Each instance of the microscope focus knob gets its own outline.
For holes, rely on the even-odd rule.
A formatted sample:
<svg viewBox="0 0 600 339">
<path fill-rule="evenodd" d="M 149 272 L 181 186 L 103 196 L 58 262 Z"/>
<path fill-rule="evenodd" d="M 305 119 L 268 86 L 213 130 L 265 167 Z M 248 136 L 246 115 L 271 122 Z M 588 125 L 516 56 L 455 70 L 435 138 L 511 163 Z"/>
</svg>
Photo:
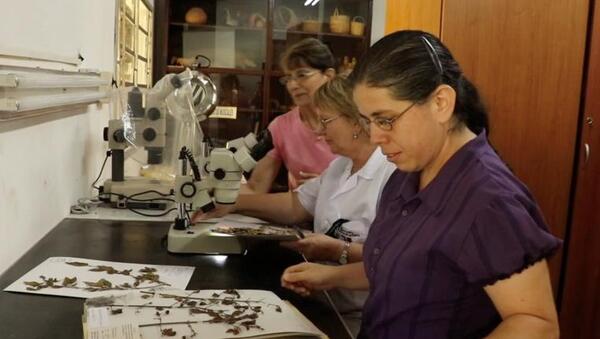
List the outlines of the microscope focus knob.
<svg viewBox="0 0 600 339">
<path fill-rule="evenodd" d="M 191 182 L 187 182 L 181 185 L 180 191 L 181 195 L 187 198 L 192 198 L 196 193 L 196 189 L 195 185 Z"/>
<path fill-rule="evenodd" d="M 146 128 L 143 132 L 143 136 L 146 141 L 153 141 L 156 137 L 156 131 L 152 128 Z"/>
<path fill-rule="evenodd" d="M 116 142 L 121 143 L 125 142 L 125 138 L 124 131 L 123 129 L 117 129 L 113 134 L 113 138 Z"/>
<path fill-rule="evenodd" d="M 109 130 L 108 127 L 104 127 L 103 130 L 103 140 L 105 141 L 109 141 L 108 134 Z"/>
<path fill-rule="evenodd" d="M 178 76 L 175 76 L 170 79 L 171 84 L 174 88 L 178 88 L 182 87 L 183 84 L 181 80 Z"/>
<path fill-rule="evenodd" d="M 161 116 L 160 110 L 158 108 L 154 107 L 153 107 L 149 109 L 148 108 L 147 115 L 148 119 L 152 120 L 153 121 L 158 120 Z"/>
<path fill-rule="evenodd" d="M 225 177 L 226 173 L 223 169 L 219 168 L 214 171 L 214 177 L 219 180 L 223 180 Z"/>
</svg>

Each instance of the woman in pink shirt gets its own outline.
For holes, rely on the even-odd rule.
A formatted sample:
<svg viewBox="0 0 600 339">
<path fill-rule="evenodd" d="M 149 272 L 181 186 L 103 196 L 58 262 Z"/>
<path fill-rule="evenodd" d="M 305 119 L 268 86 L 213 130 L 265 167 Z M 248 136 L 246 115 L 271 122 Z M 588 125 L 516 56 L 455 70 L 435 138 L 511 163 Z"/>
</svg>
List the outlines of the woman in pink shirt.
<svg viewBox="0 0 600 339">
<path fill-rule="evenodd" d="M 272 136 L 274 148 L 263 158 L 257 164 L 248 182 L 248 188 L 255 193 L 268 193 L 283 163 L 288 171 L 288 184 L 290 189 L 294 189 L 306 180 L 319 175 L 335 157 L 327 144 L 315 133 L 319 128 L 319 121 L 313 103 L 313 95 L 319 87 L 335 76 L 335 60 L 330 50 L 319 40 L 312 38 L 307 38 L 289 47 L 282 56 L 281 66 L 286 75 L 279 80 L 286 86 L 296 106 L 284 115 L 278 117 L 272 121 L 268 128 Z"/>
</svg>

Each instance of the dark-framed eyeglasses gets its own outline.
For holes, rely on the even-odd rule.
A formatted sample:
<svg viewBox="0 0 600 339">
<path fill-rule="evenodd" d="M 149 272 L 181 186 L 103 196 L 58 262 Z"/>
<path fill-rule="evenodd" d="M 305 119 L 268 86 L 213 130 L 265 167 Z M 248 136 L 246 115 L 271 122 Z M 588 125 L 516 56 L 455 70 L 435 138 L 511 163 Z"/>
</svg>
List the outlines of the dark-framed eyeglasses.
<svg viewBox="0 0 600 339">
<path fill-rule="evenodd" d="M 384 131 L 390 131 L 393 129 L 393 125 L 395 121 L 396 121 L 406 113 L 413 107 L 415 106 L 417 102 L 414 102 L 397 115 L 393 117 L 389 118 L 377 117 L 371 120 L 363 116 L 363 120 L 369 125 L 373 123 L 379 128 Z"/>
<path fill-rule="evenodd" d="M 321 71 L 317 70 L 305 69 L 300 69 L 295 72 L 295 73 L 288 75 L 280 77 L 279 80 L 280 83 L 285 86 L 289 82 L 293 80 L 301 82 L 306 80 L 315 74 Z"/>
</svg>

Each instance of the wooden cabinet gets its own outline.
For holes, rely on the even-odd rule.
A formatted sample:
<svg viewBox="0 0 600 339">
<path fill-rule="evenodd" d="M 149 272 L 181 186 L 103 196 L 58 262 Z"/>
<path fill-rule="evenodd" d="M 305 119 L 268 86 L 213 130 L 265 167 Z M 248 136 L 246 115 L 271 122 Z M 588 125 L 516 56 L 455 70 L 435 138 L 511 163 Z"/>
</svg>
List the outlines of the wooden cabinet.
<svg viewBox="0 0 600 339">
<path fill-rule="evenodd" d="M 317 0 L 309 1 L 287 0 L 155 0 L 155 28 L 154 69 L 155 81 L 170 72 L 179 72 L 196 60 L 200 60 L 201 71 L 210 75 L 218 87 L 219 105 L 229 109 L 217 111 L 229 113 L 215 115 L 203 123 L 205 130 L 217 144 L 244 135 L 250 131 L 257 132 L 265 127 L 275 116 L 287 112 L 293 104 L 283 85 L 277 80 L 284 74 L 279 66 L 279 57 L 288 46 L 307 37 L 315 37 L 325 42 L 332 50 L 339 64 L 351 64 L 353 59 L 357 59 L 369 45 L 372 1 L 350 0 Z M 348 19 L 348 25 L 331 25 L 331 16 L 336 11 Z"/>
<path fill-rule="evenodd" d="M 414 29 L 425 31 L 439 37 L 440 33 L 441 22 L 442 0 L 421 0 L 417 1 L 411 0 L 388 0 L 386 8 L 386 20 L 385 27 L 387 33 L 399 30 Z"/>
<path fill-rule="evenodd" d="M 462 66 L 464 72 L 478 87 L 490 112 L 491 141 L 501 156 L 515 173 L 530 189 L 539 203 L 552 232 L 565 240 L 576 144 L 588 14 L 588 0 L 551 1 L 535 0 L 526 1 L 514 0 L 469 1 L 465 0 L 415 2 L 403 0 L 389 0 L 388 5 L 416 7 L 410 13 L 422 13 L 425 5 L 435 7 L 440 2 L 440 17 L 422 15 L 419 20 L 407 21 L 402 19 L 402 13 L 397 13 L 400 28 L 427 29 L 441 23 L 438 34 Z M 550 261 L 553 286 L 556 292 L 559 286 L 562 252 Z M 396 27 L 388 27 L 388 32 L 396 30 Z"/>
<path fill-rule="evenodd" d="M 565 245 L 566 251 L 566 265 L 560 312 L 561 337 L 569 339 L 600 339 L 600 208 L 600 138 L 600 101 L 596 98 L 600 90 L 600 2 L 594 2 L 593 24 L 591 24 L 588 53 L 588 62 L 584 94 L 583 113 L 580 119 L 580 139 L 578 143 L 578 159 L 576 166 L 575 194 L 572 209 L 572 221 Z"/>
</svg>

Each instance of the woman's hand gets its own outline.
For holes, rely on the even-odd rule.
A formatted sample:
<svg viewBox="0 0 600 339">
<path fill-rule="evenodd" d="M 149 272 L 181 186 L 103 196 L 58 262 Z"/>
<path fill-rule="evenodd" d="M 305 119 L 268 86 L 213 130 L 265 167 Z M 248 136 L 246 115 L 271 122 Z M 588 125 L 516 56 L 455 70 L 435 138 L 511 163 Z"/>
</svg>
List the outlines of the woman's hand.
<svg viewBox="0 0 600 339">
<path fill-rule="evenodd" d="M 327 290 L 335 287 L 334 285 L 337 267 L 312 263 L 303 263 L 289 267 L 285 270 L 281 278 L 281 283 L 283 287 L 291 290 L 303 296 L 309 296 L 313 290 Z"/>
<path fill-rule="evenodd" d="M 309 260 L 314 260 L 337 261 L 341 254 L 344 244 L 342 241 L 323 234 L 308 233 L 305 238 L 295 241 L 280 242 L 281 246 L 300 252 Z"/>
<path fill-rule="evenodd" d="M 300 177 L 297 181 L 298 186 L 302 185 L 302 184 L 311 179 L 317 177 L 321 174 L 317 173 L 312 173 L 300 171 L 299 173 Z"/>
<path fill-rule="evenodd" d="M 236 208 L 235 204 L 215 204 L 215 209 L 205 213 L 201 211 L 196 211 L 192 217 L 192 223 L 207 219 L 216 218 L 221 217 L 228 214 L 236 212 Z"/>
</svg>

